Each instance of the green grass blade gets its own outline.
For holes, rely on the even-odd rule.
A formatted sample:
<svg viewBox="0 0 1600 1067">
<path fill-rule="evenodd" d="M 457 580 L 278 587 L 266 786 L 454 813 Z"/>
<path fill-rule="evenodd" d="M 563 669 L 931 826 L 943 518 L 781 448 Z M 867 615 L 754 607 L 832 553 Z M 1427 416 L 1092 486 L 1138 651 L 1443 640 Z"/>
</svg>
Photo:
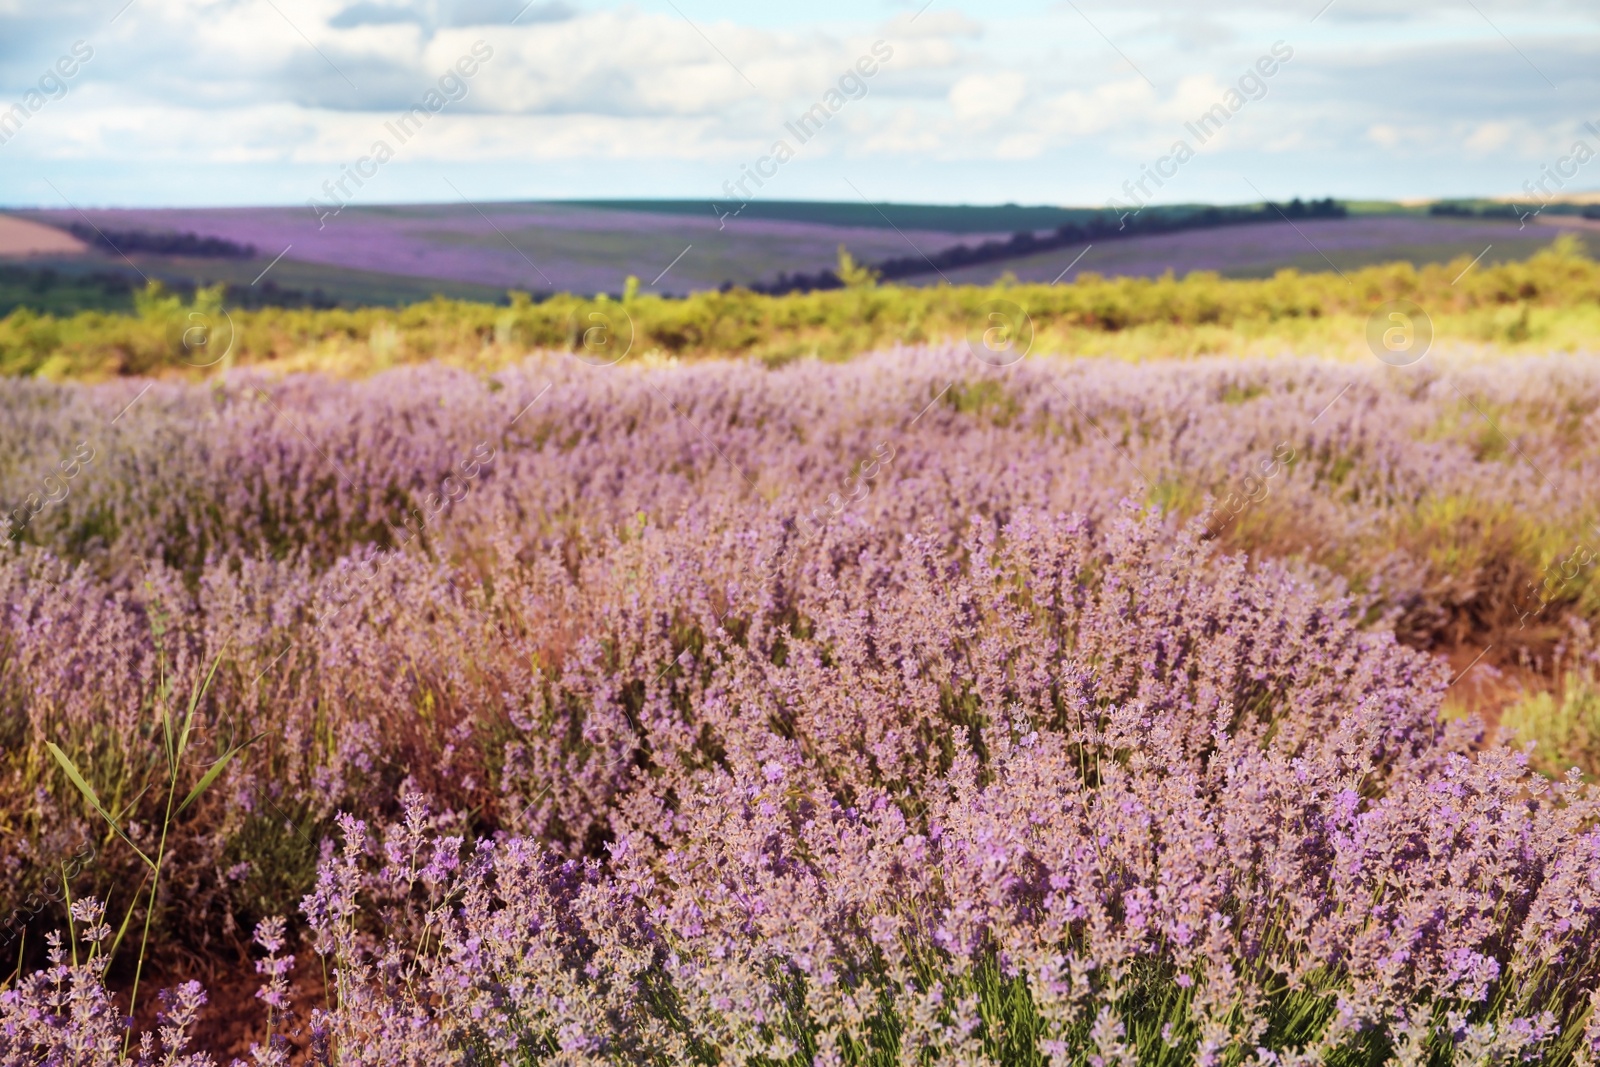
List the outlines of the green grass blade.
<svg viewBox="0 0 1600 1067">
<path fill-rule="evenodd" d="M 179 759 L 185 754 L 190 736 L 192 724 L 198 705 L 208 690 L 221 663 L 227 647 L 226 643 L 215 659 L 202 685 L 192 692 L 182 727 L 176 745 L 176 754 Z"/>
<path fill-rule="evenodd" d="M 164 700 L 161 705 L 161 715 L 163 750 L 167 758 L 169 771 L 175 778 L 177 767 L 177 756 L 172 727 L 172 719 L 170 705 Z"/>
<path fill-rule="evenodd" d="M 133 894 L 123 920 L 115 938 L 107 953 L 108 960 L 114 957 L 121 942 L 128 929 L 140 894 L 144 891 L 144 887 L 148 882 L 149 877 L 148 873 L 141 882 L 139 889 Z"/>
<path fill-rule="evenodd" d="M 64 894 L 63 901 L 66 906 L 66 916 L 68 928 L 68 938 L 71 944 L 73 965 L 75 967 L 79 965 L 77 939 L 72 916 L 72 899 L 69 881 L 66 874 L 65 866 L 63 863 L 61 871 L 62 882 Z"/>
<path fill-rule="evenodd" d="M 61 766 L 72 782 L 88 802 L 118 836 L 134 850 L 147 865 L 154 866 L 153 862 L 122 830 L 115 820 L 103 808 L 95 792 L 66 753 L 53 742 L 46 742 L 46 747 Z"/>
<path fill-rule="evenodd" d="M 116 821 L 120 823 L 120 820 L 132 812 L 145 794 L 149 792 L 151 785 L 147 784 L 144 788 L 139 791 L 116 815 Z"/>
<path fill-rule="evenodd" d="M 66 772 L 69 778 L 96 811 L 110 822 L 110 816 L 105 813 L 95 792 L 81 774 L 73 761 L 53 742 L 46 742 L 46 747 Z"/>
<path fill-rule="evenodd" d="M 213 783 L 235 756 L 264 735 L 259 734 L 231 749 L 214 762 L 184 800 L 173 813 L 174 819 L 201 795 Z"/>
<path fill-rule="evenodd" d="M 21 978 L 25 961 L 26 927 L 24 926 L 19 935 L 19 951 L 17 968 L 4 982 L 0 982 L 0 992 L 7 990 L 13 982 Z"/>
</svg>

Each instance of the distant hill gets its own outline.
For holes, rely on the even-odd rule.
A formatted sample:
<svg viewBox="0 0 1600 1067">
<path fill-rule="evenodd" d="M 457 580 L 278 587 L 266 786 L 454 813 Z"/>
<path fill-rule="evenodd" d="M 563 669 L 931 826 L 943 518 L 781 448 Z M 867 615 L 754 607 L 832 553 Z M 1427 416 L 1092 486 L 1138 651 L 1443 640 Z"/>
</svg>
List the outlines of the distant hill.
<svg viewBox="0 0 1600 1067">
<path fill-rule="evenodd" d="M 822 226 L 933 231 L 957 235 L 1009 233 L 1021 230 L 1051 230 L 1068 223 L 1082 224 L 1104 213 L 1101 209 L 1007 204 L 998 206 L 942 205 L 878 202 L 751 201 L 742 205 L 738 201 L 700 200 L 570 200 L 573 205 L 604 210 L 701 217 L 809 223 Z M 1201 210 L 1208 205 L 1179 205 L 1169 210 Z"/>
<path fill-rule="evenodd" d="M 1086 272 L 1142 276 L 1210 270 L 1227 276 L 1263 276 L 1285 267 L 1319 271 L 1393 260 L 1436 262 L 1483 254 L 1485 262 L 1526 258 L 1571 226 L 1600 248 L 1600 230 L 1582 218 L 1583 205 L 1546 208 L 1532 226 L 1492 200 L 1410 204 L 1313 202 L 1238 206 L 1162 205 L 1125 218 L 1093 208 L 753 201 L 736 214 L 705 201 L 593 201 L 353 206 L 320 221 L 306 208 L 49 210 L 0 214 L 0 222 L 27 234 L 31 255 L 0 253 L 0 314 L 14 308 L 127 307 L 132 289 L 154 277 L 179 290 L 222 282 L 235 305 L 313 306 L 411 303 L 433 295 L 504 302 L 507 291 L 620 293 L 631 275 L 648 291 L 670 296 L 734 285 L 774 291 L 830 285 L 840 246 L 897 284 L 984 284 L 1008 275 L 1035 281 L 1068 281 Z"/>
<path fill-rule="evenodd" d="M 1132 212 L 1091 212 L 1086 219 L 1065 222 L 1043 233 L 1023 228 L 1004 241 L 991 239 L 980 243 L 962 243 L 929 252 L 917 249 L 915 255 L 902 255 L 864 265 L 884 280 L 898 281 L 969 268 L 1050 254 L 1086 242 L 1110 242 L 1196 230 L 1275 223 L 1346 218 L 1347 208 L 1330 198 L 1306 203 L 1297 198 L 1284 205 L 1273 203 L 1248 207 L 1154 207 Z M 756 290 L 773 294 L 801 290 L 836 288 L 844 284 L 832 269 L 810 274 L 781 274 L 775 282 L 753 284 Z"/>
</svg>

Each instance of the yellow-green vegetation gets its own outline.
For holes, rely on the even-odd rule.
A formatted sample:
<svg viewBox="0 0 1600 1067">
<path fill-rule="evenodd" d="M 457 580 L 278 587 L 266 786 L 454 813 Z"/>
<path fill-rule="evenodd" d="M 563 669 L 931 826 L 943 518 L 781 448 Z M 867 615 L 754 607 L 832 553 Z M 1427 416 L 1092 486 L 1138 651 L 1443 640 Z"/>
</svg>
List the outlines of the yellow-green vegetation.
<svg viewBox="0 0 1600 1067">
<path fill-rule="evenodd" d="M 1600 773 L 1600 687 L 1590 672 L 1576 671 L 1566 674 L 1561 693 L 1538 692 L 1525 697 L 1507 708 L 1502 718 L 1502 726 L 1515 735 L 1520 742 L 1532 741 L 1536 744 L 1530 761 L 1536 768 L 1550 776 L 1562 776 L 1569 768 L 1578 767 L 1590 780 Z"/>
<path fill-rule="evenodd" d="M 1209 273 L 1153 279 L 1083 276 L 1072 284 L 918 288 L 877 284 L 870 271 L 842 261 L 851 284 L 842 289 L 773 297 L 737 289 L 674 300 L 641 293 L 632 282 L 620 299 L 559 295 L 540 302 L 514 292 L 509 306 L 437 299 L 403 308 L 226 310 L 217 290 L 201 290 L 189 306 L 154 285 L 139 297 L 133 315 L 86 312 L 62 318 L 17 310 L 0 322 L 0 374 L 90 379 L 133 374 L 204 374 L 226 349 L 228 363 L 359 375 L 400 363 L 434 360 L 482 368 L 505 365 L 532 348 L 575 349 L 596 325 L 631 357 L 748 357 L 774 362 L 806 357 L 837 359 L 895 344 L 964 339 L 986 321 L 986 303 L 1003 298 L 1025 309 L 1036 334 L 1032 351 L 1141 360 L 1219 354 L 1365 355 L 1365 321 L 1377 304 L 1396 298 L 1412 299 L 1430 315 L 1439 342 L 1576 351 L 1600 332 L 1600 268 L 1568 238 L 1523 262 L 1470 266 L 1467 260 L 1418 268 L 1403 262 L 1333 274 L 1284 271 L 1269 279 L 1231 280 Z"/>
</svg>

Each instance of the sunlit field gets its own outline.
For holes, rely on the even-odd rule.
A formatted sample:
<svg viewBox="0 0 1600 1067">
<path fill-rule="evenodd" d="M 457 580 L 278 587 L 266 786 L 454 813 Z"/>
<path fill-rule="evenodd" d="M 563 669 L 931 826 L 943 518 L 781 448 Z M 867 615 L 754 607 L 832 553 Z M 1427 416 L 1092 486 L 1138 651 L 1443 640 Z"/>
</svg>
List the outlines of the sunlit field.
<svg viewBox="0 0 1600 1067">
<path fill-rule="evenodd" d="M 212 377 L 224 369 L 249 366 L 350 376 L 428 360 L 488 373 L 516 363 L 531 350 L 581 350 L 589 362 L 734 356 L 773 365 L 808 358 L 835 361 L 898 345 L 977 341 L 997 300 L 1019 311 L 1017 344 L 1034 355 L 1109 356 L 1138 361 L 1207 355 L 1320 355 L 1371 362 L 1364 331 L 1374 308 L 1386 300 L 1409 299 L 1426 311 L 1439 346 L 1540 352 L 1585 350 L 1600 327 L 1600 270 L 1570 235 L 1525 261 L 1475 265 L 1470 256 L 1418 268 L 1404 262 L 1310 275 L 1286 269 L 1267 279 L 1229 279 L 1208 273 L 1153 278 L 1084 276 L 1071 283 L 914 287 L 881 285 L 843 249 L 838 270 L 847 287 L 771 298 L 737 288 L 668 299 L 646 292 L 631 278 L 620 294 L 559 295 L 535 302 L 529 294 L 512 292 L 509 306 L 437 299 L 399 308 L 241 310 L 224 306 L 222 287 L 201 290 L 188 302 L 155 286 L 137 295 L 135 314 L 44 315 L 20 309 L 0 320 L 0 373 L 86 380 L 132 375 Z"/>
<path fill-rule="evenodd" d="M 509 308 L 439 300 L 397 310 L 243 311 L 148 290 L 133 315 L 13 313 L 0 323 L 0 501 L 9 509 L 0 573 L 0 829 L 6 837 L 0 1063 L 444 1064 L 1148 1064 L 1591 1063 L 1600 1048 L 1600 801 L 1588 784 L 1600 770 L 1600 362 L 1600 269 L 1568 242 L 1519 264 L 1378 267 L 1250 281 L 1205 276 L 918 290 L 884 285 L 846 258 L 841 290 L 800 295 L 515 299 Z M 1401 298 L 1421 309 L 1399 342 L 1368 320 Z"/>
</svg>

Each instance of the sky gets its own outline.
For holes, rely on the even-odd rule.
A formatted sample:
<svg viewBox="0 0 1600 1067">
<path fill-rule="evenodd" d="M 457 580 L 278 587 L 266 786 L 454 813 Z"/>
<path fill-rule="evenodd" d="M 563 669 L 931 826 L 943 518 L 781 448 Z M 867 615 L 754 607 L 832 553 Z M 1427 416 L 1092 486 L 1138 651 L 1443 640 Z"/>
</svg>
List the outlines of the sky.
<svg viewBox="0 0 1600 1067">
<path fill-rule="evenodd" d="M 1393 199 L 1513 195 L 1560 169 L 1562 192 L 1600 190 L 1600 160 L 1577 162 L 1576 142 L 1600 153 L 1600 5 L 1574 0 L 1297 0 L 1268 4 L 1184 0 L 809 0 L 805 3 L 636 0 L 0 0 L 0 205 L 49 207 L 364 204 L 570 198 L 799 199 L 991 204 L 1234 203 L 1296 196 Z"/>
</svg>

